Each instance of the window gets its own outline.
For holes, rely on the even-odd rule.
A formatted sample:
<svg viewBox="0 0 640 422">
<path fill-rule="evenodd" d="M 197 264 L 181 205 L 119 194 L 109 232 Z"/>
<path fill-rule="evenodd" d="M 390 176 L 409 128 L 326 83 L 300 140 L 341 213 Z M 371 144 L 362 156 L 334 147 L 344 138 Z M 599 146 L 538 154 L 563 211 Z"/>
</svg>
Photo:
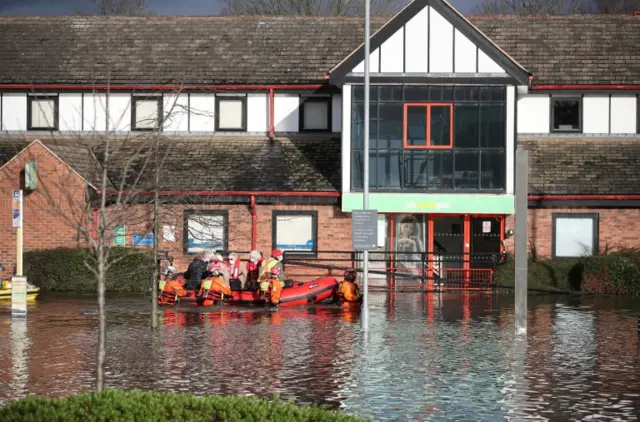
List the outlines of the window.
<svg viewBox="0 0 640 422">
<path fill-rule="evenodd" d="M 582 112 L 582 98 L 565 98 L 551 97 L 552 104 L 551 111 L 552 115 L 551 120 L 551 132 L 582 132 L 582 120 L 581 116 Z"/>
<path fill-rule="evenodd" d="M 453 104 L 436 104 L 404 103 L 404 119 L 403 144 L 405 149 L 453 149 Z"/>
<path fill-rule="evenodd" d="M 273 248 L 279 248 L 283 250 L 306 256 L 317 256 L 317 211 L 281 211 L 273 210 L 273 229 L 272 238 Z"/>
<path fill-rule="evenodd" d="M 28 96 L 28 101 L 27 110 L 28 130 L 58 130 L 58 115 L 59 111 L 58 106 L 58 95 L 40 95 L 38 96 Z"/>
<path fill-rule="evenodd" d="M 565 258 L 595 255 L 598 251 L 599 219 L 599 214 L 575 214 L 553 213 L 553 221 L 552 258 Z"/>
<path fill-rule="evenodd" d="M 159 129 L 161 127 L 162 117 L 162 96 L 148 97 L 142 97 L 134 96 L 132 99 L 132 121 L 133 125 L 132 129 L 136 131 L 150 131 Z"/>
<path fill-rule="evenodd" d="M 331 131 L 331 97 L 303 97 L 302 100 L 300 116 L 300 127 L 301 131 Z"/>
<path fill-rule="evenodd" d="M 216 96 L 216 131 L 246 131 L 246 96 Z"/>
<path fill-rule="evenodd" d="M 187 210 L 184 215 L 184 247 L 185 253 L 197 253 L 209 249 L 227 250 L 228 228 L 228 213 L 225 211 L 203 211 Z"/>
</svg>

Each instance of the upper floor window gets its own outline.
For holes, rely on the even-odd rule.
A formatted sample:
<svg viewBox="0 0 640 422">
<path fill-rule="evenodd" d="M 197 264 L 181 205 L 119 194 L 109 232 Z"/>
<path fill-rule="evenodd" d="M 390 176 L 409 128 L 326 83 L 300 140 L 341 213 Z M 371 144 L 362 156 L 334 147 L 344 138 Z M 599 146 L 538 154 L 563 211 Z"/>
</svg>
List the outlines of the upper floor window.
<svg viewBox="0 0 640 422">
<path fill-rule="evenodd" d="M 138 131 L 147 131 L 156 130 L 161 127 L 162 117 L 162 96 L 156 96 L 151 97 L 143 96 L 134 96 L 132 99 L 132 129 Z"/>
<path fill-rule="evenodd" d="M 551 97 L 552 106 L 551 109 L 552 116 L 551 117 L 551 132 L 582 132 L 582 98 L 578 97 L 571 97 L 567 98 L 557 97 Z"/>
<path fill-rule="evenodd" d="M 27 130 L 58 130 L 58 95 L 53 95 L 39 94 L 37 95 L 29 95 L 28 97 L 27 114 Z"/>
<path fill-rule="evenodd" d="M 301 97 L 302 102 L 300 110 L 300 131 L 330 131 L 331 127 L 330 121 L 331 111 L 331 97 Z"/>
<path fill-rule="evenodd" d="M 246 131 L 247 125 L 247 107 L 246 96 L 220 96 L 216 95 L 216 131 Z"/>
<path fill-rule="evenodd" d="M 404 103 L 404 110 L 403 135 L 403 142 L 404 148 L 411 149 L 449 149 L 453 148 L 453 104 L 443 104 Z"/>
</svg>

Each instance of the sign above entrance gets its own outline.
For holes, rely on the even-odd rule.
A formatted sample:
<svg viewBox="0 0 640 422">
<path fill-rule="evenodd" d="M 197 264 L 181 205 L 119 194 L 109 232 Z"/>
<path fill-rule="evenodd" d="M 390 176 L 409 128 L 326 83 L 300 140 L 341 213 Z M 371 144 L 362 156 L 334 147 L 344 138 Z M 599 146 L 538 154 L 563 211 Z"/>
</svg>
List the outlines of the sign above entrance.
<svg viewBox="0 0 640 422">
<path fill-rule="evenodd" d="M 352 249 L 360 251 L 376 249 L 378 245 L 378 212 L 375 210 L 359 210 L 352 213 Z"/>
<path fill-rule="evenodd" d="M 421 194 L 399 193 L 370 193 L 369 200 L 370 206 L 382 213 L 426 213 L 449 214 L 488 214 L 509 215 L 514 213 L 514 195 L 468 194 Z M 345 193 L 342 198 L 342 212 L 351 212 L 362 208 L 362 193 Z"/>
</svg>

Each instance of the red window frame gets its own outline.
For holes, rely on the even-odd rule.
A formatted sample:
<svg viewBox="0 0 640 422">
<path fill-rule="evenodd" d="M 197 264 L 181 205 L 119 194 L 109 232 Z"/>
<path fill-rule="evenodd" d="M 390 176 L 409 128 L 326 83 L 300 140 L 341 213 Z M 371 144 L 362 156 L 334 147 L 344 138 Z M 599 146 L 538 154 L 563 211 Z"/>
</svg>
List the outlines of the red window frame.
<svg viewBox="0 0 640 422">
<path fill-rule="evenodd" d="M 403 110 L 403 149 L 453 149 L 453 127 L 454 129 L 453 103 L 405 103 Z M 448 107 L 450 111 L 450 122 L 449 145 L 431 145 L 431 107 Z M 408 145 L 408 111 L 409 107 L 422 107 L 426 109 L 426 145 Z"/>
</svg>

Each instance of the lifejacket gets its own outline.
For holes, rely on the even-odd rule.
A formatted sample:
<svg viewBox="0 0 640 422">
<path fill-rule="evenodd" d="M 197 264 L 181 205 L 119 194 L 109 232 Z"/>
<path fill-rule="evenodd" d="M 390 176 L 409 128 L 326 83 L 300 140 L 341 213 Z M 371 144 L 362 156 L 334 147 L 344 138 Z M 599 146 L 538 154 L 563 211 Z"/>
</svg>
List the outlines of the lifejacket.
<svg viewBox="0 0 640 422">
<path fill-rule="evenodd" d="M 263 261 L 260 268 L 260 273 L 258 281 L 261 283 L 269 278 L 271 273 L 271 269 L 277 265 L 280 261 L 272 257 Z"/>
<path fill-rule="evenodd" d="M 229 274 L 229 278 L 230 280 L 234 279 L 238 279 L 240 274 L 240 260 L 236 259 L 236 260 L 233 266 L 227 261 L 226 264 L 227 269 Z"/>
<path fill-rule="evenodd" d="M 222 277 L 210 277 L 202 281 L 199 292 L 199 296 L 204 300 L 211 300 L 215 301 L 219 300 L 223 300 L 225 296 L 231 296 L 230 286 L 226 283 Z"/>
<path fill-rule="evenodd" d="M 159 280 L 159 292 L 158 300 L 160 303 L 164 303 L 171 304 L 175 303 L 178 297 L 182 297 L 186 295 L 186 292 L 183 287 L 181 283 L 177 280 Z"/>
<path fill-rule="evenodd" d="M 354 303 L 360 301 L 360 292 L 358 287 L 355 283 L 351 281 L 344 280 L 339 283 L 337 290 L 338 299 L 342 302 Z"/>
<path fill-rule="evenodd" d="M 272 277 L 270 276 L 267 280 L 263 281 L 260 285 L 259 293 L 266 303 L 273 305 L 277 305 L 280 301 L 280 299 L 284 285 L 277 277 Z"/>
</svg>

